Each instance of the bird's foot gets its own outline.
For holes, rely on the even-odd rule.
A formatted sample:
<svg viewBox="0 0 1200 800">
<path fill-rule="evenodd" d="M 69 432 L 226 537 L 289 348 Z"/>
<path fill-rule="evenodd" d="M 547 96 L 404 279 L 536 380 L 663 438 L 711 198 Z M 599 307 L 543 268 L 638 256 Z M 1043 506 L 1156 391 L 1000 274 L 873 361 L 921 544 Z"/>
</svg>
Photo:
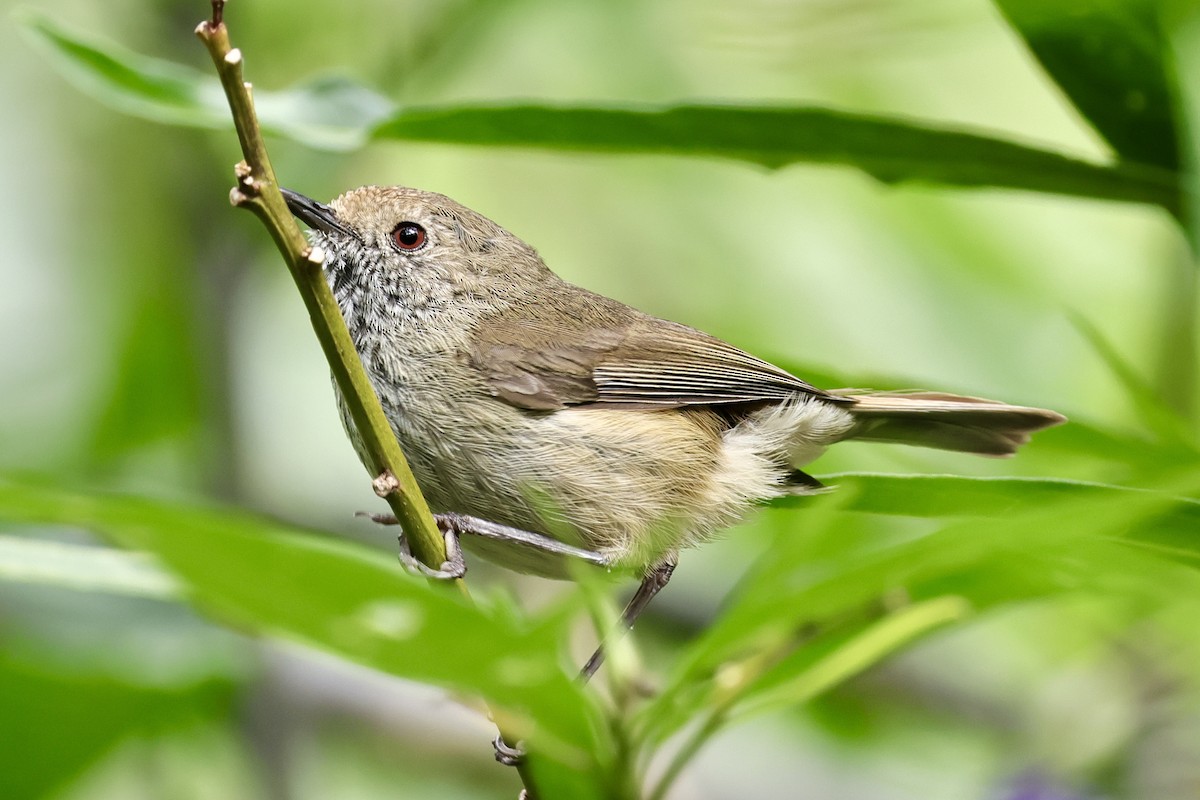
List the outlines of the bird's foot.
<svg viewBox="0 0 1200 800">
<path fill-rule="evenodd" d="M 460 547 L 457 533 L 452 529 L 443 527 L 438 523 L 443 535 L 447 559 L 435 570 L 414 557 L 411 552 L 407 539 L 402 532 L 398 537 L 399 549 L 398 558 L 408 571 L 435 580 L 458 580 L 466 574 L 467 566 Z"/>
<path fill-rule="evenodd" d="M 444 538 L 447 558 L 438 569 L 433 569 L 413 556 L 406 537 L 401 533 L 398 537 L 399 550 L 398 557 L 401 563 L 409 572 L 436 580 L 455 580 L 463 577 L 466 572 L 466 564 L 459 544 L 458 533 L 453 527 L 445 524 L 440 517 L 434 516 Z M 398 521 L 394 515 L 359 512 L 355 516 L 366 517 L 380 525 L 397 525 Z"/>
<path fill-rule="evenodd" d="M 519 746 L 511 746 L 504 742 L 502 736 L 497 736 L 492 742 L 495 752 L 496 761 L 506 766 L 510 766 L 514 767 L 520 765 L 524 760 L 527 752 Z"/>
</svg>

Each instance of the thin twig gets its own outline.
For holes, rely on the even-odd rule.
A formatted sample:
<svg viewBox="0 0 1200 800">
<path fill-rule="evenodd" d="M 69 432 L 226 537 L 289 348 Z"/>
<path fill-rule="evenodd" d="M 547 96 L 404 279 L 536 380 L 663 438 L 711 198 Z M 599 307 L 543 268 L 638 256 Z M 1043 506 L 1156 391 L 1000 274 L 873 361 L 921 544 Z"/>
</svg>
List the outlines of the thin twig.
<svg viewBox="0 0 1200 800">
<path fill-rule="evenodd" d="M 439 568 L 446 558 L 444 542 L 365 373 L 339 309 L 323 273 L 324 254 L 309 245 L 282 197 L 255 114 L 250 86 L 242 78 L 242 52 L 230 46 L 226 25 L 205 21 L 195 31 L 208 48 L 228 98 L 245 160 L 236 167 L 237 184 L 231 193 L 231 203 L 254 212 L 270 232 L 286 262 L 309 311 L 314 329 L 369 457 L 368 468 L 374 477 L 387 476 L 390 489 L 381 494 L 391 507 L 402 526 L 414 556 L 431 567 Z M 220 0 L 213 2 L 214 19 L 219 19 Z"/>
<path fill-rule="evenodd" d="M 235 168 L 237 183 L 229 196 L 233 205 L 251 210 L 267 228 L 286 262 L 310 315 L 310 320 L 364 446 L 376 493 L 387 501 L 401 525 L 413 556 L 435 570 L 446 561 L 445 542 L 395 437 L 363 367 L 338 306 L 323 273 L 324 253 L 310 246 L 285 203 L 270 161 L 254 108 L 251 85 L 243 80 L 242 53 L 231 45 L 223 17 L 225 0 L 211 0 L 212 19 L 200 23 L 195 32 L 208 49 L 227 97 L 244 158 Z M 517 765 L 529 799 L 535 799 L 532 778 L 526 764 Z M 454 580 L 460 592 L 467 594 L 464 582 Z M 501 739 L 510 743 L 514 741 L 502 732 Z"/>
</svg>

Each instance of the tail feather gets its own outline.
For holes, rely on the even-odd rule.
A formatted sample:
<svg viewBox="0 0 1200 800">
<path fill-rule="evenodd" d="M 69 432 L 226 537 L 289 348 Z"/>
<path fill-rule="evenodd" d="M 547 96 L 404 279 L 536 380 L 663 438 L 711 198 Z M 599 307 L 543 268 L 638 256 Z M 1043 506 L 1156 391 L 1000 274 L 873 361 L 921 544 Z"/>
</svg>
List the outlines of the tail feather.
<svg viewBox="0 0 1200 800">
<path fill-rule="evenodd" d="M 1033 432 L 1065 422 L 1065 417 L 1051 410 L 1011 405 L 986 399 L 935 392 L 895 392 L 865 393 L 860 390 L 836 390 L 830 393 L 856 401 L 849 409 L 857 421 L 845 438 L 906 444 L 992 456 L 1009 456 L 1026 443 Z"/>
</svg>

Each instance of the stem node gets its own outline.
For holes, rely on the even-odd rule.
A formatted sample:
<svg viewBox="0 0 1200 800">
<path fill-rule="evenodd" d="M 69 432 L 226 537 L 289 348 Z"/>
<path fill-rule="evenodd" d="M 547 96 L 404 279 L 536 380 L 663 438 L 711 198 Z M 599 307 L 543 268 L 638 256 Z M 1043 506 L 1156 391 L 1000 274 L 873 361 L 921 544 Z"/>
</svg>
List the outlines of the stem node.
<svg viewBox="0 0 1200 800">
<path fill-rule="evenodd" d="M 385 470 L 372 481 L 372 488 L 379 497 L 385 498 L 390 494 L 400 488 L 400 482 L 390 470 Z"/>
<path fill-rule="evenodd" d="M 236 185 L 230 189 L 229 197 L 231 205 L 235 207 L 242 207 L 252 202 L 254 198 L 244 192 L 240 186 Z"/>
</svg>

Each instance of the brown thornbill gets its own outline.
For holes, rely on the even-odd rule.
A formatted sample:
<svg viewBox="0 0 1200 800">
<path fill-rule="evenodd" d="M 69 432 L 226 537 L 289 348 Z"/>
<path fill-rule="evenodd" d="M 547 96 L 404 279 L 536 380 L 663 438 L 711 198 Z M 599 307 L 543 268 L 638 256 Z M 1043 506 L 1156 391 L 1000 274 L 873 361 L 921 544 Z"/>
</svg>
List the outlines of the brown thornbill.
<svg viewBox="0 0 1200 800">
<path fill-rule="evenodd" d="M 327 206 L 285 189 L 286 200 L 326 254 L 326 273 L 362 361 L 411 466 L 455 555 L 460 534 L 468 548 L 516 570 L 565 578 L 567 558 L 638 571 L 643 580 L 623 616 L 628 626 L 669 579 L 680 551 L 739 521 L 763 500 L 819 490 L 821 484 L 798 469 L 838 441 L 853 439 L 909 444 L 994 456 L 1011 455 L 1035 431 L 1065 421 L 1052 411 L 936 392 L 882 393 L 821 389 L 702 331 L 652 316 L 564 281 L 549 270 L 532 247 L 477 212 L 439 194 L 407 188 L 367 186 L 345 193 Z M 361 454 L 361 445 L 342 403 L 343 421 Z M 588 676 L 600 665 L 599 651 L 584 669 Z M 461 575 L 460 559 L 443 571 Z"/>
</svg>

